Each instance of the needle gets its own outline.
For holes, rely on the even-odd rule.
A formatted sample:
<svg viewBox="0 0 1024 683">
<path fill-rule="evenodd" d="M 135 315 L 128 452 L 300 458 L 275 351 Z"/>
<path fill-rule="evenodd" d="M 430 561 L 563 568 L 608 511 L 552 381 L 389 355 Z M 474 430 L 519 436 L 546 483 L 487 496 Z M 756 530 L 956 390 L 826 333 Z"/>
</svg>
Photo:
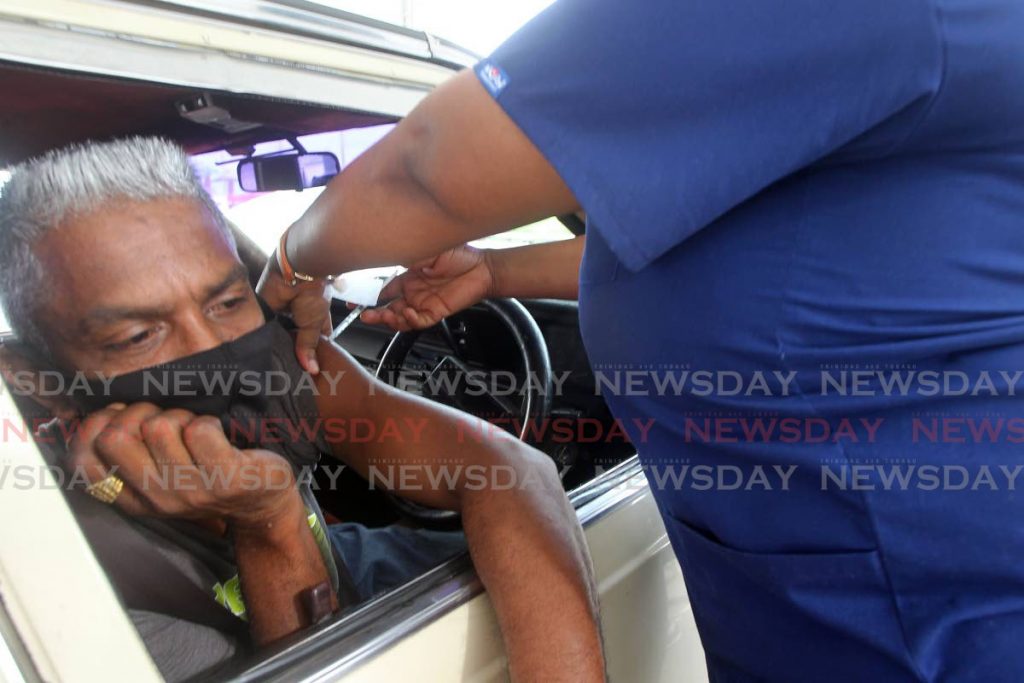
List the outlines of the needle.
<svg viewBox="0 0 1024 683">
<path fill-rule="evenodd" d="M 348 327 L 359 318 L 360 315 L 368 306 L 361 305 L 353 309 L 350 314 L 341 321 L 334 329 L 330 338 L 333 341 Z"/>
</svg>

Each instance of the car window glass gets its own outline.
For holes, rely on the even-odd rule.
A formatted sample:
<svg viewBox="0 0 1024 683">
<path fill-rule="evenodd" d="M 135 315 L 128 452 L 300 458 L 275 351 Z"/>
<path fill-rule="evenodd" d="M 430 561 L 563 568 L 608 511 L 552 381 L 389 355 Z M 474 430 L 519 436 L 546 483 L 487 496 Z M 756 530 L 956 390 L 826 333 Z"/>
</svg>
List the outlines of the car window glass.
<svg viewBox="0 0 1024 683">
<path fill-rule="evenodd" d="M 494 235 L 472 242 L 473 246 L 484 248 L 508 248 L 555 241 L 573 238 L 573 234 L 556 218 L 552 217 L 535 223 Z"/>
</svg>

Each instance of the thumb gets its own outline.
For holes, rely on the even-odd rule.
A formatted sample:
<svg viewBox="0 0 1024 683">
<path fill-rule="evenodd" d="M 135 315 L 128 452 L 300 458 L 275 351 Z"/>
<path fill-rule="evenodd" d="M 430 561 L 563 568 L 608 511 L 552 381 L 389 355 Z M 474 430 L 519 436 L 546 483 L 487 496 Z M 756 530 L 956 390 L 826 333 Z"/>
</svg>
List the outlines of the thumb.
<svg viewBox="0 0 1024 683">
<path fill-rule="evenodd" d="M 402 296 L 404 285 L 412 276 L 415 270 L 407 270 L 407 271 L 395 277 L 382 288 L 378 297 L 378 302 L 385 302 Z"/>
<path fill-rule="evenodd" d="M 279 311 L 286 309 L 289 302 L 297 296 L 298 290 L 285 281 L 277 267 L 275 256 L 271 255 L 255 289 L 256 293 L 261 296 L 272 310 Z"/>
<path fill-rule="evenodd" d="M 320 370 L 316 355 L 316 348 L 319 341 L 322 330 L 305 328 L 307 329 L 300 329 L 296 335 L 295 348 L 296 357 L 301 367 L 307 372 L 312 375 L 318 375 Z"/>
</svg>

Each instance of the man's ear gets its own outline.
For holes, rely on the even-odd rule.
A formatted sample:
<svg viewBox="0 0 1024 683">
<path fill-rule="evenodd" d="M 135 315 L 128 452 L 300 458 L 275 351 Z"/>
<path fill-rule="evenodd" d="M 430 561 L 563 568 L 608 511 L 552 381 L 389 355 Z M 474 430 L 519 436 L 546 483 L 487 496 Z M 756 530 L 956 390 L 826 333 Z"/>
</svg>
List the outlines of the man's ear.
<svg viewBox="0 0 1024 683">
<path fill-rule="evenodd" d="M 0 343 L 0 375 L 16 397 L 27 398 L 45 410 L 49 415 L 65 420 L 71 420 L 79 414 L 79 409 L 69 397 L 62 393 L 41 392 L 40 387 L 44 386 L 41 375 L 44 370 L 52 371 L 52 368 L 42 367 L 42 363 L 32 358 L 14 343 Z M 23 411 L 27 408 L 22 402 L 16 401 Z"/>
</svg>

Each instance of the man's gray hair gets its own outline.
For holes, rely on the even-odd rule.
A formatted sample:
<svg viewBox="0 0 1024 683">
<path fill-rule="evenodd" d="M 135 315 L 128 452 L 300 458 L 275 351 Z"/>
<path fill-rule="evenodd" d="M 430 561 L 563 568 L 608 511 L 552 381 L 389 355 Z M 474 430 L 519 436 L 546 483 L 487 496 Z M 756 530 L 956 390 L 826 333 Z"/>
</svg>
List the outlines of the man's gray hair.
<svg viewBox="0 0 1024 683">
<path fill-rule="evenodd" d="M 222 214 L 198 181 L 183 150 L 177 144 L 158 138 L 133 137 L 111 142 L 74 145 L 51 152 L 12 168 L 10 179 L 0 187 L 0 300 L 12 329 L 20 340 L 38 353 L 48 355 L 49 349 L 34 319 L 41 297 L 47 290 L 45 276 L 32 248 L 41 237 L 71 217 L 95 212 L 108 202 L 122 200 L 142 201 L 180 197 L 196 199 L 207 207 L 230 239 L 232 233 Z"/>
</svg>

